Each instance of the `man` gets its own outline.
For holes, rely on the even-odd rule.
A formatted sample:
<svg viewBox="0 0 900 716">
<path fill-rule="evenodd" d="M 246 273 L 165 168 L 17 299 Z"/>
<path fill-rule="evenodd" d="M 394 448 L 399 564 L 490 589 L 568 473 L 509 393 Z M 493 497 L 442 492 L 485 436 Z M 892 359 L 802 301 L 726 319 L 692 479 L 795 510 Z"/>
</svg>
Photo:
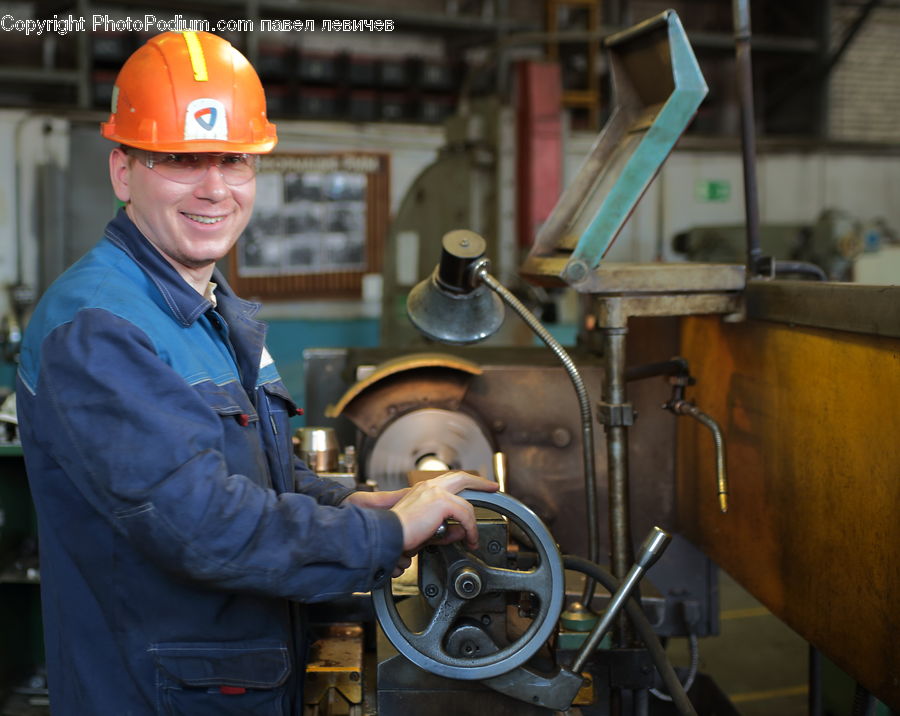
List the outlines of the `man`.
<svg viewBox="0 0 900 716">
<path fill-rule="evenodd" d="M 451 473 L 408 490 L 386 493 L 352 492 L 317 477 L 291 454 L 289 419 L 296 411 L 264 346 L 265 326 L 251 318 L 258 307 L 235 296 L 213 265 L 229 251 L 249 221 L 255 194 L 255 154 L 271 151 L 277 137 L 266 117 L 263 90 L 250 64 L 224 40 L 204 33 L 167 33 L 151 39 L 121 68 L 104 136 L 118 143 L 109 160 L 112 188 L 125 207 L 108 225 L 101 242 L 50 287 L 31 319 L 22 352 L 17 392 L 23 445 L 39 521 L 45 637 L 51 699 L 56 716 L 131 714 L 299 714 L 305 644 L 299 604 L 379 587 L 409 564 L 408 556 L 429 539 L 447 517 L 457 521 L 447 539 L 477 540 L 472 506 L 454 493 L 465 488 L 496 490 L 495 484 L 461 473 Z"/>
</svg>

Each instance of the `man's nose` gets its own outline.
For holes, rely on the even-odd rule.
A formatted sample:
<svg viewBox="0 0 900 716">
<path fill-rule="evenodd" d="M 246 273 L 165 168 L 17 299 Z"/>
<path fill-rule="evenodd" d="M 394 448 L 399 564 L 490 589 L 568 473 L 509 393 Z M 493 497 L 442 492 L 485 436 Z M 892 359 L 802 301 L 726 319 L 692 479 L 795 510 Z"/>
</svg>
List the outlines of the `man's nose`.
<svg viewBox="0 0 900 716">
<path fill-rule="evenodd" d="M 222 200 L 228 196 L 229 190 L 228 186 L 225 181 L 223 173 L 219 164 L 215 162 L 210 162 L 202 178 L 196 187 L 195 192 L 196 196 L 216 201 Z"/>
</svg>

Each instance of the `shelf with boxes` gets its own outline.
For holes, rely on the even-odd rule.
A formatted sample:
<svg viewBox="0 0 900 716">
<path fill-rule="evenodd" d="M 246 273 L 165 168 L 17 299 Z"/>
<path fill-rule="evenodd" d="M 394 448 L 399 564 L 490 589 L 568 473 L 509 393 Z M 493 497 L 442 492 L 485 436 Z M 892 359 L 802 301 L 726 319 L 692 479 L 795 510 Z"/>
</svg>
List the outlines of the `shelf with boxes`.
<svg viewBox="0 0 900 716">
<path fill-rule="evenodd" d="M 469 2 L 469 14 L 384 7 L 372 8 L 369 4 L 304 2 L 289 6 L 275 2 L 191 0 L 187 3 L 159 0 L 150 8 L 137 0 L 115 0 L 101 9 L 89 0 L 44 0 L 36 5 L 35 17 L 86 17 L 86 30 L 63 34 L 50 32 L 40 34 L 7 33 L 0 51 L 0 106 L 40 106 L 106 110 L 111 100 L 116 73 L 125 59 L 157 29 L 123 29 L 113 24 L 90 28 L 92 17 L 101 12 L 113 21 L 123 18 L 144 18 L 146 12 L 161 20 L 176 16 L 184 21 L 206 20 L 212 25 L 223 19 L 252 23 L 253 31 L 220 32 L 252 61 L 264 80 L 272 117 L 369 121 L 439 122 L 454 110 L 462 69 L 462 61 L 420 56 L 415 52 L 404 52 L 396 39 L 417 38 L 432 51 L 441 45 L 449 59 L 461 45 L 491 42 L 502 26 L 505 32 L 535 28 L 517 21 L 498 19 Z M 371 21 L 379 19 L 392 21 L 392 33 L 323 32 L 324 21 L 338 23 L 343 19 Z M 261 22 L 286 19 L 313 23 L 315 32 L 263 32 Z M 323 51 L 322 44 L 333 39 L 335 51 Z M 307 42 L 314 35 L 318 42 Z"/>
<path fill-rule="evenodd" d="M 329 119 L 359 122 L 388 121 L 439 123 L 455 109 L 464 63 L 410 56 L 396 57 L 383 57 L 342 52 L 309 51 L 264 45 L 260 48 L 259 71 L 267 93 L 270 115 L 275 118 L 282 117 L 320 120 Z"/>
</svg>

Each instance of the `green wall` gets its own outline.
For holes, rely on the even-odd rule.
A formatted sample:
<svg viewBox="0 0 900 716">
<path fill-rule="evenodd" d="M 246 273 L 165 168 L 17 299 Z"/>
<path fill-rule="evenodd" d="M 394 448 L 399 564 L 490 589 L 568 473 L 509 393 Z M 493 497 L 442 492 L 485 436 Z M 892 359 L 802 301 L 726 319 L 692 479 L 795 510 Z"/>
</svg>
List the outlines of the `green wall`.
<svg viewBox="0 0 900 716">
<path fill-rule="evenodd" d="M 302 407 L 305 400 L 305 388 L 303 370 L 303 351 L 308 348 L 374 347 L 379 345 L 379 320 L 374 318 L 358 318 L 341 320 L 277 319 L 268 320 L 267 346 L 289 391 L 297 404 Z"/>
</svg>

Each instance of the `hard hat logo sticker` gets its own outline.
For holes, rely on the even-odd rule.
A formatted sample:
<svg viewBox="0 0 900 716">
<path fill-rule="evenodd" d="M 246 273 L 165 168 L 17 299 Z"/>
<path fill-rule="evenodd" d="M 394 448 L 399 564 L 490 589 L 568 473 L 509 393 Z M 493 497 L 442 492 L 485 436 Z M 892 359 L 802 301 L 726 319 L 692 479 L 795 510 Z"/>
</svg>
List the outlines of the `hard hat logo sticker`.
<svg viewBox="0 0 900 716">
<path fill-rule="evenodd" d="M 184 140 L 228 140 L 227 121 L 224 105 L 217 100 L 209 98 L 200 98 L 191 102 L 188 106 L 185 114 L 184 135 Z"/>
<path fill-rule="evenodd" d="M 215 108 L 207 108 L 197 111 L 194 115 L 195 119 L 201 127 L 208 131 L 212 130 L 215 124 L 217 113 Z"/>
</svg>

